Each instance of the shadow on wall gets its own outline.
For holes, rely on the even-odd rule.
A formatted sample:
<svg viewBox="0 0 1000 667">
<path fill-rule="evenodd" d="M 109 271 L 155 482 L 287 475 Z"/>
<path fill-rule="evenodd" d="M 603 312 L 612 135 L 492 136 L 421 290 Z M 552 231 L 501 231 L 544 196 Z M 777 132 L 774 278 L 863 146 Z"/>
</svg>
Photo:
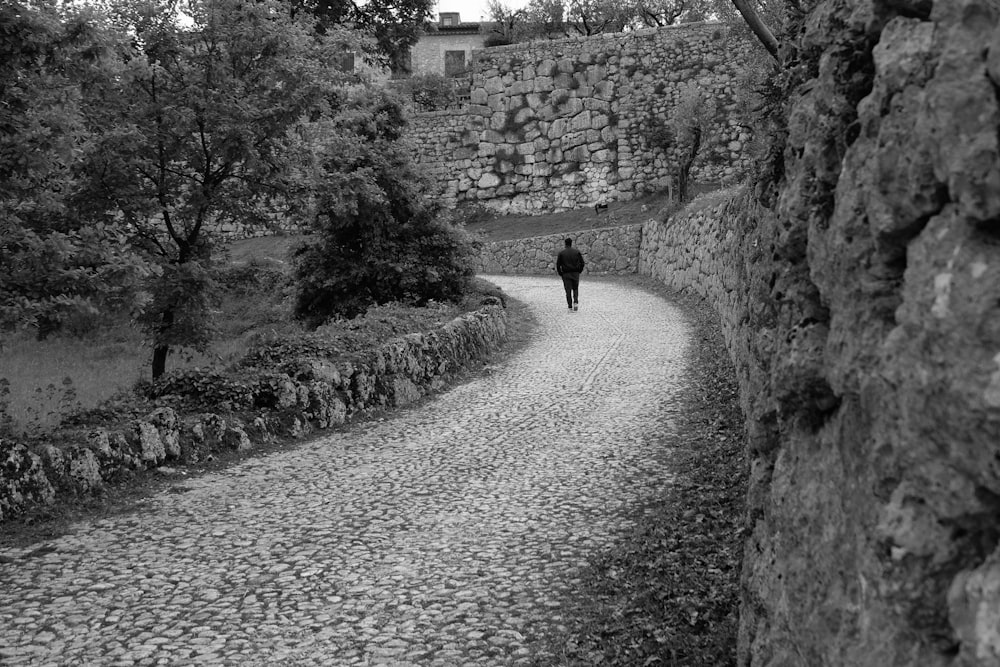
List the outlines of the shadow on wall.
<svg viewBox="0 0 1000 667">
<path fill-rule="evenodd" d="M 626 33 L 516 45 L 476 52 L 470 105 L 463 111 L 415 115 L 408 135 L 423 169 L 441 184 L 443 201 L 452 206 L 467 200 L 484 203 L 500 213 L 533 214 L 592 206 L 595 202 L 625 200 L 670 186 L 681 154 L 666 153 L 652 138 L 668 117 L 686 84 L 693 81 L 712 96 L 715 122 L 710 123 L 692 173 L 694 180 L 732 182 L 741 180 L 751 161 L 746 146 L 752 137 L 739 121 L 734 85 L 747 58 L 738 55 L 752 46 L 731 36 L 724 25 L 705 23 Z M 669 150 L 684 152 L 679 145 Z"/>
</svg>

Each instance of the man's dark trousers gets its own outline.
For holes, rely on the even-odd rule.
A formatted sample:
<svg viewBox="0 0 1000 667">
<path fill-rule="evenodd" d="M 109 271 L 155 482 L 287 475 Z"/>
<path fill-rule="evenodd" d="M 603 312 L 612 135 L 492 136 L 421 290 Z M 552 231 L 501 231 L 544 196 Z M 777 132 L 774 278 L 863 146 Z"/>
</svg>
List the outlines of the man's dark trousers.
<svg viewBox="0 0 1000 667">
<path fill-rule="evenodd" d="M 578 297 L 580 273 L 574 272 L 573 273 L 567 272 L 561 275 L 563 282 L 568 306 L 572 308 L 574 303 L 578 301 Z"/>
</svg>

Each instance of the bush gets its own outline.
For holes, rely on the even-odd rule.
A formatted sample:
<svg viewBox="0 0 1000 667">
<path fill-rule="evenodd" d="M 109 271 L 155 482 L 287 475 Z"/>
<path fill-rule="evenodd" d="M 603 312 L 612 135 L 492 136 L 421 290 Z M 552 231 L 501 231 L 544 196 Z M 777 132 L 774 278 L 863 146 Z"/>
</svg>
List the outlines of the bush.
<svg viewBox="0 0 1000 667">
<path fill-rule="evenodd" d="M 228 265 L 218 272 L 217 281 L 224 290 L 239 295 L 259 294 L 271 294 L 282 291 L 290 282 L 290 277 L 284 267 L 277 263 L 252 259 L 245 263 Z"/>
<path fill-rule="evenodd" d="M 400 82 L 397 86 L 404 96 L 411 100 L 417 108 L 423 111 L 432 111 L 445 109 L 458 105 L 458 87 L 455 80 L 438 74 L 424 74 L 413 76 Z"/>
<path fill-rule="evenodd" d="M 399 142 L 401 114 L 381 113 L 375 116 L 352 115 L 349 122 L 366 126 L 368 135 L 353 141 L 333 128 L 321 158 L 324 172 L 313 233 L 293 253 L 297 283 L 295 314 L 313 328 L 334 317 L 352 318 L 365 312 L 370 306 L 394 301 L 421 306 L 430 301 L 459 301 L 463 295 L 471 270 L 471 243 L 466 233 L 439 216 L 440 208 L 426 182 L 414 169 L 406 146 Z"/>
<path fill-rule="evenodd" d="M 295 252 L 296 268 L 299 285 L 295 311 L 309 326 L 315 327 L 334 317 L 353 318 L 363 314 L 372 306 L 396 301 L 422 306 L 431 301 L 457 301 L 461 299 L 471 274 L 470 242 L 466 233 L 442 221 L 419 215 L 400 225 L 389 217 L 366 221 L 379 228 L 360 232 L 352 225 L 330 232 L 315 243 L 304 245 Z"/>
</svg>

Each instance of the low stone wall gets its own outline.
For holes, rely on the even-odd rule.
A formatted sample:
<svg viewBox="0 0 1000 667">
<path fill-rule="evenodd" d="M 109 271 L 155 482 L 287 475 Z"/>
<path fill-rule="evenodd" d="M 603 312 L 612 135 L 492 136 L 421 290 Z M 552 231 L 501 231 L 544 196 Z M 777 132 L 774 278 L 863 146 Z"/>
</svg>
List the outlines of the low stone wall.
<svg viewBox="0 0 1000 667">
<path fill-rule="evenodd" d="M 564 240 L 568 235 L 574 239 L 574 245 L 583 253 L 586 263 L 586 272 L 594 274 L 629 274 L 637 272 L 642 228 L 641 224 L 629 225 L 581 231 L 570 234 L 558 234 L 484 244 L 476 266 L 476 273 L 545 275 L 554 273 L 556 256 L 564 246 Z"/>
<path fill-rule="evenodd" d="M 49 445 L 32 448 L 12 441 L 0 441 L 0 524 L 32 505 L 52 503 L 58 494 L 87 492 L 132 471 L 153 468 L 172 461 L 194 462 L 218 450 L 250 450 L 254 445 L 335 426 L 368 409 L 406 405 L 442 385 L 445 378 L 463 369 L 466 365 L 499 349 L 507 339 L 506 311 L 496 303 L 457 318 L 437 331 L 390 340 L 371 353 L 364 362 L 349 363 L 333 357 L 297 359 L 284 373 L 263 375 L 248 391 L 248 405 L 268 407 L 251 411 L 236 410 L 218 414 L 179 414 L 173 407 L 158 407 L 145 417 L 114 428 L 99 428 L 66 436 L 78 443 L 60 447 Z"/>
</svg>

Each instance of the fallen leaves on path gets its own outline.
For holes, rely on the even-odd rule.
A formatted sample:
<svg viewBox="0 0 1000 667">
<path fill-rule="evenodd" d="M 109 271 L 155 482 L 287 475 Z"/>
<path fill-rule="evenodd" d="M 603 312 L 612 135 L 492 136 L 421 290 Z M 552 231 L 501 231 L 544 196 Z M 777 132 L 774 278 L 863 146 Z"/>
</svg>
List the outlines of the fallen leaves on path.
<svg viewBox="0 0 1000 667">
<path fill-rule="evenodd" d="M 653 284 L 637 278 L 636 283 L 662 294 L 682 308 L 692 325 L 692 357 L 676 431 L 664 434 L 662 451 L 677 474 L 676 482 L 665 496 L 632 511 L 635 528 L 611 550 L 594 556 L 585 575 L 586 586 L 574 600 L 566 601 L 563 616 L 570 632 L 549 638 L 536 661 L 536 665 L 727 666 L 736 664 L 739 572 L 742 556 L 747 475 L 744 448 L 744 428 L 733 371 L 714 314 L 699 300 L 667 293 Z"/>
</svg>

